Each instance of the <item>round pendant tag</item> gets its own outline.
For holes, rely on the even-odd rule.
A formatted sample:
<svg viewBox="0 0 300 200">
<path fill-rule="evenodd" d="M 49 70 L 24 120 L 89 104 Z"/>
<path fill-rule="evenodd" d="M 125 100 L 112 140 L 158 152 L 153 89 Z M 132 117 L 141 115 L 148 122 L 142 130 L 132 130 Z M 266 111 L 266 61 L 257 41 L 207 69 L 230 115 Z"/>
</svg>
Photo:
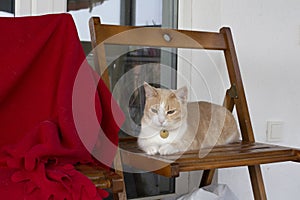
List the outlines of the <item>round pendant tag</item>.
<svg viewBox="0 0 300 200">
<path fill-rule="evenodd" d="M 164 139 L 168 137 L 169 135 L 169 131 L 167 130 L 161 130 L 160 133 L 160 137 Z"/>
</svg>

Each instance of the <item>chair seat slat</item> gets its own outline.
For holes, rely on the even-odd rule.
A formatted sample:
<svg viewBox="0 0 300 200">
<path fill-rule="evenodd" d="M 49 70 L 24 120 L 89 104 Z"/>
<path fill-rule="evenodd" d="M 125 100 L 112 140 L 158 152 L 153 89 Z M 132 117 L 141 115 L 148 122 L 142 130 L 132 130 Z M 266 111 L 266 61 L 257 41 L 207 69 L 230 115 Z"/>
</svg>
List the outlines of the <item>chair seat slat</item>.
<svg viewBox="0 0 300 200">
<path fill-rule="evenodd" d="M 270 163 L 289 161 L 298 161 L 300 150 L 295 152 L 295 149 L 270 144 L 254 143 L 245 143 L 241 142 L 222 146 L 217 146 L 211 149 L 203 149 L 208 151 L 203 157 L 199 157 L 199 151 L 188 151 L 181 155 L 179 154 L 164 156 L 157 155 L 151 156 L 147 155 L 140 150 L 135 142 L 129 142 L 121 143 L 120 147 L 127 149 L 122 154 L 121 152 L 123 163 L 131 166 L 135 166 L 140 169 L 149 170 L 156 167 L 158 170 L 160 165 L 164 170 L 159 171 L 158 173 L 163 172 L 165 176 L 178 176 L 177 172 L 167 171 L 175 169 L 178 172 L 202 170 L 216 168 L 223 168 L 239 166 L 245 166 Z M 147 164 L 151 159 L 151 167 Z M 174 168 L 175 165 L 179 168 Z M 171 166 L 172 163 L 173 169 Z"/>
</svg>

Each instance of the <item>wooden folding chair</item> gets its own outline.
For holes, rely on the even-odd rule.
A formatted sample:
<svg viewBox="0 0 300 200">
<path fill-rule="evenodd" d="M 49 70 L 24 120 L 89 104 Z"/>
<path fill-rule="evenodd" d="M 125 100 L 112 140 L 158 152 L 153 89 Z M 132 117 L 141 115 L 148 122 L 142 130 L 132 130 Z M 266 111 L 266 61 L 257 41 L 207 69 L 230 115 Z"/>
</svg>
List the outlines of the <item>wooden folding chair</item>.
<svg viewBox="0 0 300 200">
<path fill-rule="evenodd" d="M 242 166 L 248 166 L 254 195 L 255 199 L 263 200 L 267 198 L 261 171 L 260 164 L 290 161 L 300 162 L 300 151 L 296 149 L 269 144 L 257 143 L 255 141 L 246 99 L 238 62 L 230 28 L 225 27 L 220 29 L 220 32 L 207 32 L 154 28 L 146 28 L 125 26 L 105 25 L 101 23 L 99 17 L 94 17 L 90 19 L 90 27 L 92 42 L 96 59 L 96 63 L 103 75 L 104 80 L 108 83 L 109 77 L 107 70 L 105 72 L 106 64 L 104 50 L 104 44 L 110 44 L 134 46 L 162 47 L 219 50 L 224 52 L 228 72 L 231 86 L 227 91 L 223 105 L 232 111 L 235 105 L 242 137 L 242 141 L 237 143 L 221 146 L 215 146 L 204 158 L 199 158 L 198 151 L 186 152 L 178 158 L 173 156 L 159 156 L 161 155 L 150 156 L 146 155 L 138 148 L 135 140 L 127 140 L 120 143 L 120 147 L 127 150 L 121 152 L 122 163 L 143 170 L 153 169 L 154 164 L 157 166 L 155 173 L 169 177 L 175 177 L 179 176 L 181 172 L 200 170 L 204 170 L 201 182 L 200 187 L 211 184 L 215 169 Z M 181 38 L 182 34 L 196 42 L 190 42 Z M 120 34 L 130 30 L 130 34 Z"/>
</svg>

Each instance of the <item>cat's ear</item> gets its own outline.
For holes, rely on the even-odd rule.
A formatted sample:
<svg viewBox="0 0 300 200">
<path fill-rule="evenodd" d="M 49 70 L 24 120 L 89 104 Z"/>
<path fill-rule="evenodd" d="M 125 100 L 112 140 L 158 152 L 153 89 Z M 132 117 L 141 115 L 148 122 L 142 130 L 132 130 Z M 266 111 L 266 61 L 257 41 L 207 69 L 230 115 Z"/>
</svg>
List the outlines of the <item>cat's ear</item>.
<svg viewBox="0 0 300 200">
<path fill-rule="evenodd" d="M 176 90 L 174 91 L 176 92 L 174 92 L 177 98 L 178 98 L 182 101 L 184 102 L 187 101 L 188 94 L 188 90 L 186 86 L 180 88 Z"/>
<path fill-rule="evenodd" d="M 146 97 L 154 97 L 158 95 L 158 94 L 155 88 L 151 86 L 146 82 L 144 82 L 144 86 L 145 94 Z"/>
</svg>

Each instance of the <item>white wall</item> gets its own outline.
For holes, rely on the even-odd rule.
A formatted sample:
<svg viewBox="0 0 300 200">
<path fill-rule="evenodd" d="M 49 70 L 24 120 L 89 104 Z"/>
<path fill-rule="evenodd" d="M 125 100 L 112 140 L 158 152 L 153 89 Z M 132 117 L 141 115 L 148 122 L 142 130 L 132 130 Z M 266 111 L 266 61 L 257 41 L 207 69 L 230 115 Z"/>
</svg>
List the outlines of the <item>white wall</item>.
<svg viewBox="0 0 300 200">
<path fill-rule="evenodd" d="M 150 0 L 152 1 L 146 0 L 136 0 L 136 10 L 135 25 L 139 26 L 150 25 L 161 25 L 162 23 L 162 1 L 160 0 Z"/>
<path fill-rule="evenodd" d="M 57 13 L 65 12 L 66 10 L 67 0 L 42 0 L 44 1 L 38 0 L 15 0 L 15 15 L 16 17 L 25 16 L 40 15 L 44 14 Z"/>
<path fill-rule="evenodd" d="M 79 37 L 81 41 L 90 41 L 90 36 L 89 31 L 88 22 L 91 16 L 101 16 L 102 23 L 113 24 L 120 24 L 120 0 L 109 0 L 100 5 L 93 8 L 91 13 L 88 8 L 75 11 L 70 11 L 70 13 L 73 17 L 75 24 L 77 28 Z M 55 13 L 62 13 L 66 12 L 67 8 L 67 0 L 16 0 L 15 5 L 15 16 L 17 17 L 24 16 L 28 16 L 41 15 Z"/>
<path fill-rule="evenodd" d="M 242 74 L 251 115 L 256 140 L 266 142 L 266 128 L 268 120 L 278 120 L 284 122 L 283 131 L 283 137 L 279 144 L 300 147 L 300 119 L 299 115 L 300 111 L 300 78 L 299 80 L 300 69 L 300 1 L 294 0 L 279 0 L 275 1 L 269 0 L 247 0 L 231 0 L 221 1 L 213 0 L 209 1 L 201 0 L 180 0 L 179 24 L 180 28 L 196 29 L 218 31 L 221 26 L 229 26 L 232 30 Z M 300 164 L 292 163 L 279 163 L 281 164 L 263 165 L 263 171 L 268 199 L 276 200 L 287 199 L 297 199 L 300 186 Z M 242 200 L 253 199 L 248 173 L 246 168 L 236 168 L 220 170 L 219 177 L 219 181 L 228 184 Z"/>
<path fill-rule="evenodd" d="M 90 41 L 90 36 L 88 24 L 89 19 L 93 16 L 97 16 L 101 18 L 101 22 L 107 24 L 120 24 L 120 4 L 121 6 L 120 0 L 107 0 L 109 1 L 104 1 L 104 3 L 93 8 L 91 13 L 90 11 L 89 13 L 89 9 L 83 9 L 75 11 L 68 12 L 72 15 L 78 31 L 79 37 L 81 41 Z"/>
<path fill-rule="evenodd" d="M 104 3 L 100 5 L 93 8 L 92 12 L 89 12 L 89 9 L 83 9 L 75 11 L 71 11 L 68 13 L 72 14 L 75 24 L 76 24 L 80 40 L 83 41 L 90 41 L 90 36 L 88 24 L 88 20 L 93 16 L 97 16 L 101 17 L 101 22 L 105 24 L 120 24 L 121 0 L 107 0 L 109 1 L 104 1 Z M 137 26 L 144 25 L 156 25 L 162 25 L 162 5 L 161 0 L 153 0 L 149 1 L 143 0 L 136 0 L 136 17 L 135 21 Z"/>
<path fill-rule="evenodd" d="M 189 98 L 191 101 L 196 100 L 200 100 L 212 101 L 216 103 L 222 103 L 224 96 L 224 91 L 228 78 L 224 74 L 225 70 L 221 52 L 209 51 L 193 51 L 181 49 L 178 53 L 178 73 L 184 77 L 178 76 L 178 85 L 189 85 Z M 179 28 L 194 30 L 218 30 L 220 26 L 220 4 L 218 0 L 212 0 L 208 1 L 202 0 L 188 0 L 186 1 L 179 1 L 179 17 L 178 22 Z"/>
</svg>

